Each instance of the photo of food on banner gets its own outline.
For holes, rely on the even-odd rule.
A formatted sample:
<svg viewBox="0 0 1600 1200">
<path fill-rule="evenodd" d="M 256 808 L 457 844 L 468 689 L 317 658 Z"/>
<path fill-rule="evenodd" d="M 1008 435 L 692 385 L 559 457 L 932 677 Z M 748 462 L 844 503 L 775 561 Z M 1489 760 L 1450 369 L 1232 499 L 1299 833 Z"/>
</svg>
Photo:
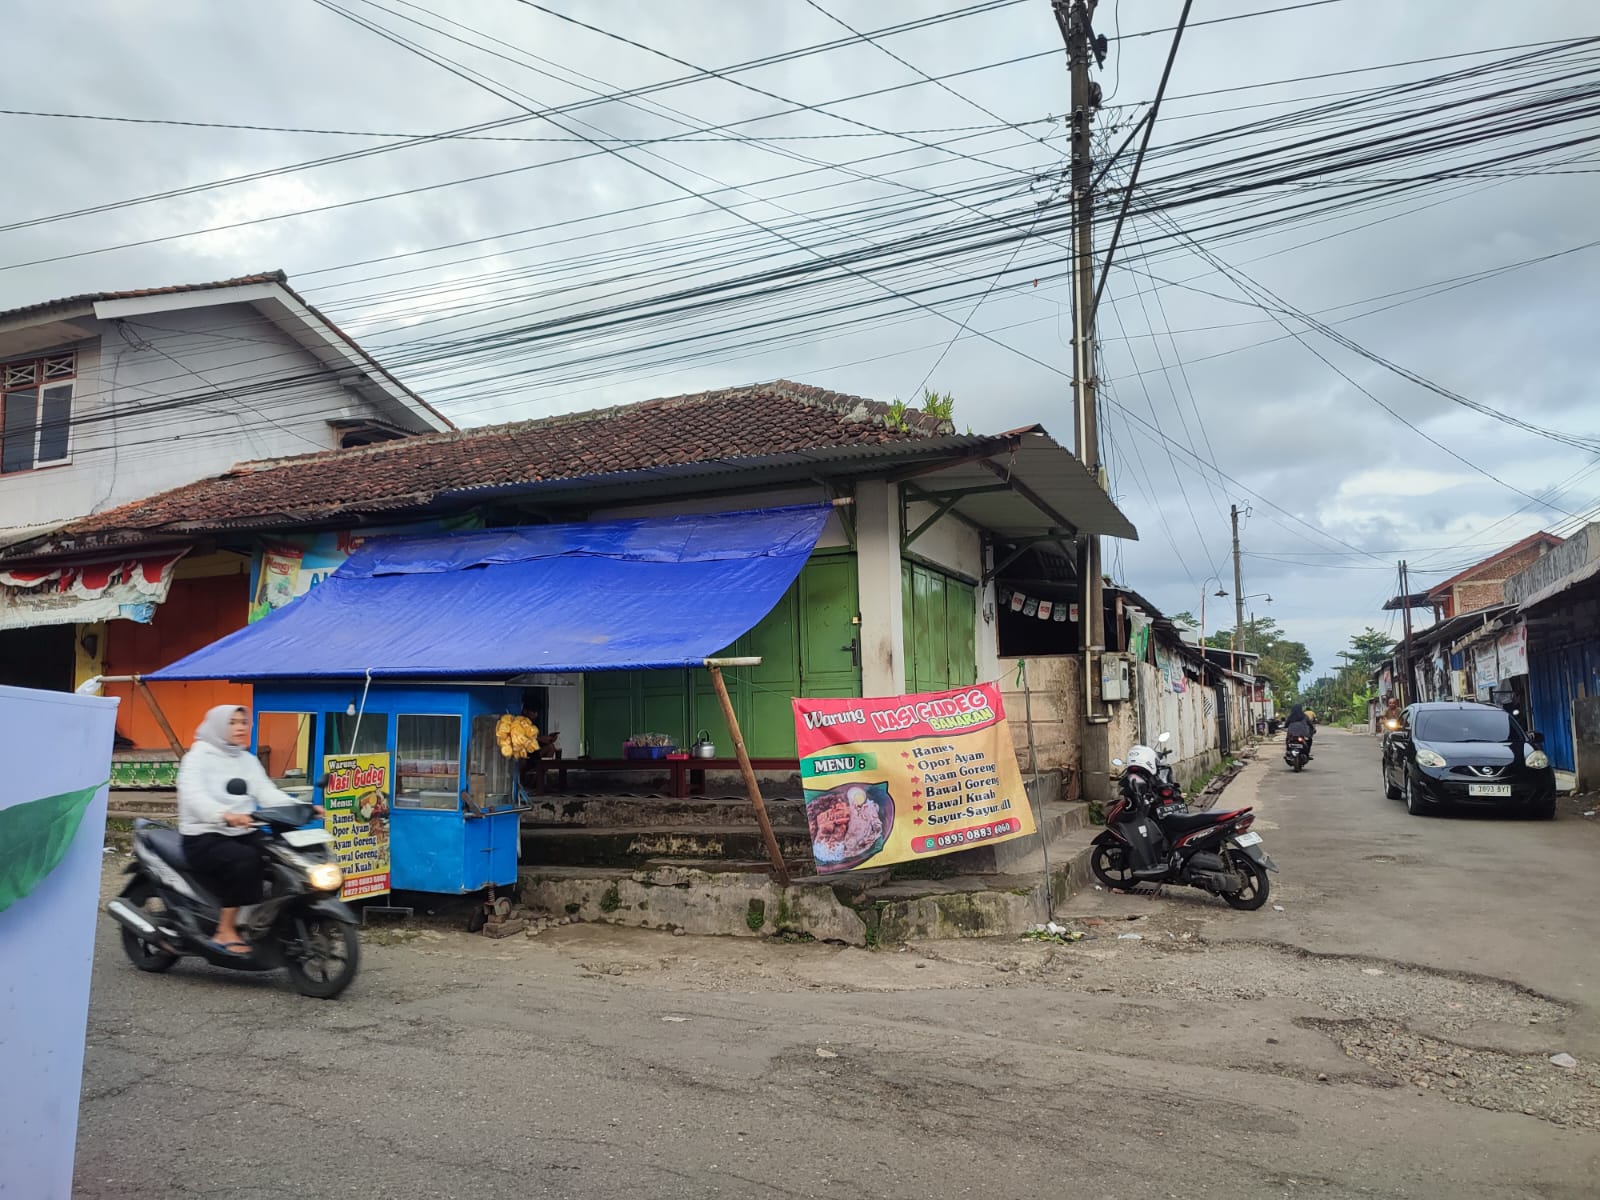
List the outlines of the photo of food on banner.
<svg viewBox="0 0 1600 1200">
<path fill-rule="evenodd" d="M 851 782 L 810 797 L 807 804 L 807 818 L 815 862 L 826 869 L 843 869 L 861 862 L 882 850 L 894 819 L 894 806 L 887 784 Z"/>
</svg>

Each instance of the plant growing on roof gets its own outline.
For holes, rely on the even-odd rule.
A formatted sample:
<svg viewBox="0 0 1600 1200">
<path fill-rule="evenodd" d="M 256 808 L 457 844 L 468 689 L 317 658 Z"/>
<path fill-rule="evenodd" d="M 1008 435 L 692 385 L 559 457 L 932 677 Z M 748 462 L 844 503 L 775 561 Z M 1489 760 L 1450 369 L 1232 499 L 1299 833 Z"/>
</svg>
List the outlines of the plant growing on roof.
<svg viewBox="0 0 1600 1200">
<path fill-rule="evenodd" d="M 955 401 L 952 393 L 941 394 L 925 387 L 921 405 L 923 413 L 942 422 L 952 421 Z"/>
</svg>

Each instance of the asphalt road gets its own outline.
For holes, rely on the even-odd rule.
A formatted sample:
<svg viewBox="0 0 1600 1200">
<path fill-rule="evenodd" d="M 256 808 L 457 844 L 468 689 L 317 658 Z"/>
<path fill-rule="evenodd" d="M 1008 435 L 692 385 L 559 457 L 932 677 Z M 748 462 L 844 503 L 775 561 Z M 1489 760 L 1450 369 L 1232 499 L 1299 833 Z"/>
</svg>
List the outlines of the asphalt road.
<svg viewBox="0 0 1600 1200">
<path fill-rule="evenodd" d="M 498 943 L 444 929 L 408 930 L 369 941 L 363 976 L 343 999 L 325 1004 L 293 996 L 281 982 L 183 964 L 167 976 L 141 976 L 124 961 L 108 922 L 98 946 L 75 1193 L 81 1198 L 562 1197 L 1373 1197 L 1594 1197 L 1600 1178 L 1600 871 L 1600 827 L 1578 818 L 1545 823 L 1414 818 L 1381 796 L 1373 740 L 1329 731 L 1301 776 L 1266 754 L 1236 780 L 1223 802 L 1258 804 L 1265 843 L 1283 870 L 1268 908 L 1239 914 L 1195 892 L 1148 898 L 1088 892 L 1059 913 L 1089 936 L 1073 946 L 999 940 L 924 944 L 900 952 L 693 938 L 583 925 Z M 1556 1052 L 1572 1053 L 1576 1069 L 1549 1063 Z"/>
</svg>

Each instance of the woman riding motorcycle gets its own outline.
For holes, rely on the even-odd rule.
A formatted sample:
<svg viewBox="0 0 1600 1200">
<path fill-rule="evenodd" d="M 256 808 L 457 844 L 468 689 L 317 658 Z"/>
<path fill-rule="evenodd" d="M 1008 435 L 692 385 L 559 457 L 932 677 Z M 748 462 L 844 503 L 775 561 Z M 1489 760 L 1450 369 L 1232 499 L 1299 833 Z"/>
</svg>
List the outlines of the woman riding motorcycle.
<svg viewBox="0 0 1600 1200">
<path fill-rule="evenodd" d="M 297 803 L 294 798 L 273 785 L 259 760 L 249 752 L 251 733 L 248 709 L 233 704 L 212 708 L 198 727 L 194 744 L 183 758 L 177 780 L 179 826 L 186 857 L 194 872 L 218 900 L 220 912 L 214 940 L 219 950 L 241 956 L 250 953 L 236 925 L 239 908 L 261 901 L 263 869 L 259 845 L 254 837 L 253 812 L 260 807 Z M 249 788 L 246 795 L 230 795 L 227 784 L 241 778 Z"/>
</svg>

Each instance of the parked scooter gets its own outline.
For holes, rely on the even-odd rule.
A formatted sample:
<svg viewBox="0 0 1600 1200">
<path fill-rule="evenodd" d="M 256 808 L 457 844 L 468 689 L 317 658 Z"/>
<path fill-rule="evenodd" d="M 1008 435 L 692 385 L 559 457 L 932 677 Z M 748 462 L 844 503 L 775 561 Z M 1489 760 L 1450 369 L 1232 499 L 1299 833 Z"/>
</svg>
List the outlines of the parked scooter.
<svg viewBox="0 0 1600 1200">
<path fill-rule="evenodd" d="M 357 975 L 360 946 L 354 911 L 338 898 L 344 874 L 329 850 L 332 837 L 328 830 L 299 828 L 314 818 L 312 804 L 294 804 L 256 810 L 258 830 L 266 869 L 265 900 L 240 910 L 237 926 L 251 952 L 239 955 L 217 948 L 213 940 L 220 911 L 217 902 L 191 873 L 179 831 L 157 821 L 136 820 L 130 880 L 119 896 L 106 903 L 106 911 L 120 924 L 124 951 L 136 967 L 147 972 L 166 972 L 184 955 L 195 955 L 218 967 L 255 972 L 286 968 L 293 986 L 304 995 L 331 999 L 345 990 Z M 231 795 L 247 795 L 246 782 L 235 779 L 226 786 Z"/>
<path fill-rule="evenodd" d="M 1263 849 L 1261 836 L 1249 830 L 1255 819 L 1251 808 L 1222 812 L 1189 813 L 1180 796 L 1163 795 L 1162 755 L 1143 745 L 1130 748 L 1116 801 L 1106 815 L 1106 828 L 1092 843 L 1090 869 L 1103 886 L 1115 890 L 1129 890 L 1141 883 L 1176 883 L 1219 894 L 1232 908 L 1257 910 L 1268 901 L 1270 886 L 1267 872 L 1278 868 Z M 1118 758 L 1113 765 L 1125 766 Z"/>
</svg>

